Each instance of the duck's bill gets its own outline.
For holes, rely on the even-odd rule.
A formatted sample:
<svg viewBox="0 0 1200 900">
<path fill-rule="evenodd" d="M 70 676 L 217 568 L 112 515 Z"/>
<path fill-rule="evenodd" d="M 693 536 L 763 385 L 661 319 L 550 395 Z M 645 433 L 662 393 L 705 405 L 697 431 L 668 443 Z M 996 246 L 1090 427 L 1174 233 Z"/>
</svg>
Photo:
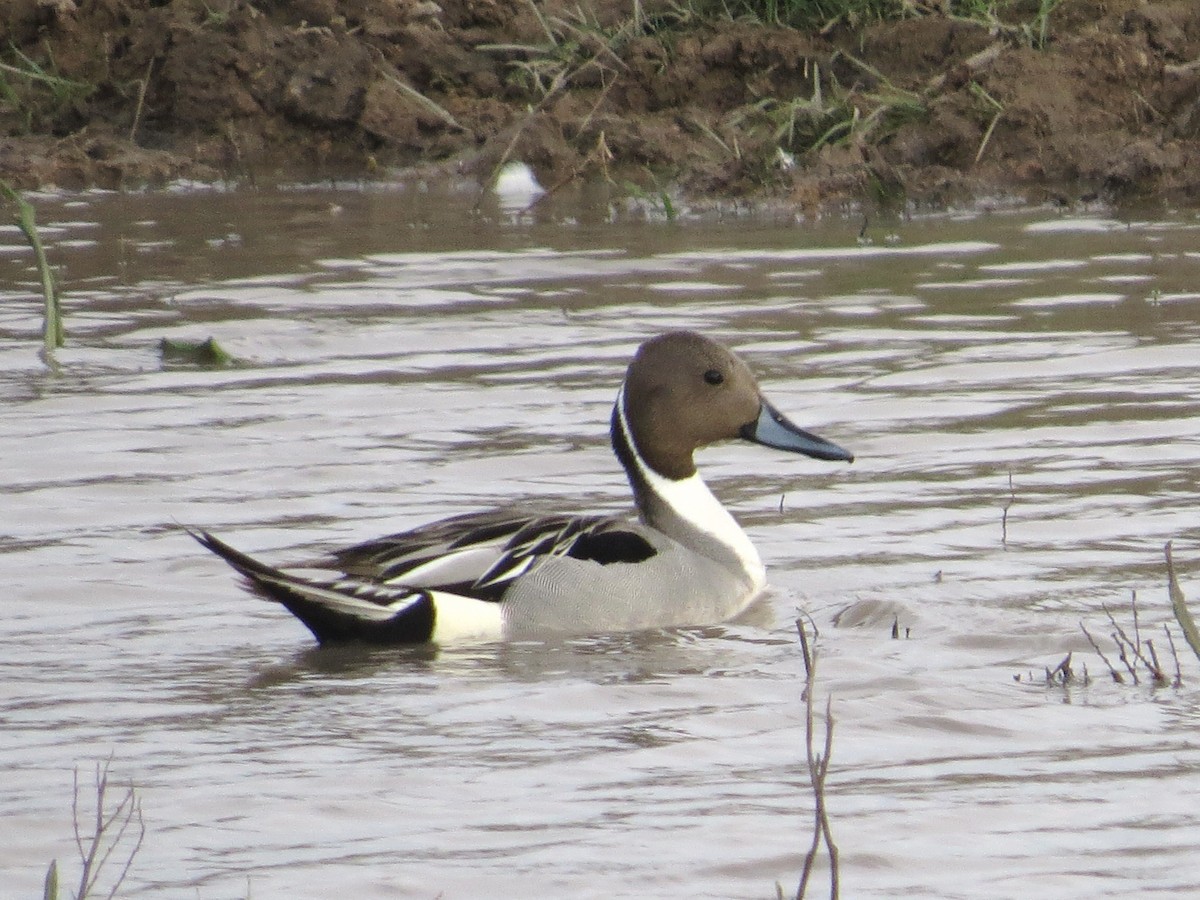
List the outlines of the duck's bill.
<svg viewBox="0 0 1200 900">
<path fill-rule="evenodd" d="M 742 427 L 741 434 L 743 438 L 772 448 L 800 453 L 822 460 L 853 462 L 854 458 L 852 453 L 833 443 L 800 428 L 767 402 L 763 401 L 758 418 Z"/>
</svg>

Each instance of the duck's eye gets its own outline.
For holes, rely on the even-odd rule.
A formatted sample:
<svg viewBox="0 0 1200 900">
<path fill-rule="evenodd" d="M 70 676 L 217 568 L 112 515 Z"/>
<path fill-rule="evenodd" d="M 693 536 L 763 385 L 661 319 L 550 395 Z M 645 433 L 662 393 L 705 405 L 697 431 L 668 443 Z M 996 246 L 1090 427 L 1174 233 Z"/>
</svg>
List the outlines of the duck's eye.
<svg viewBox="0 0 1200 900">
<path fill-rule="evenodd" d="M 716 386 L 722 384 L 724 380 L 724 376 L 721 371 L 714 369 L 709 369 L 704 374 L 704 379 L 708 384 Z"/>
</svg>

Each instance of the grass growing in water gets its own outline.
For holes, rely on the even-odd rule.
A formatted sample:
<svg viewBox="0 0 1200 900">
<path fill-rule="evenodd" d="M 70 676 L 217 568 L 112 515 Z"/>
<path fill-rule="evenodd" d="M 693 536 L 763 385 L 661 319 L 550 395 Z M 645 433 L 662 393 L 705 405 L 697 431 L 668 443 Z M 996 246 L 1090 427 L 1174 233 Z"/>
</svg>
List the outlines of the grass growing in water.
<svg viewBox="0 0 1200 900">
<path fill-rule="evenodd" d="M 63 325 L 60 298 L 56 282 L 48 263 L 37 229 L 34 211 L 31 205 L 7 183 L 0 181 L 0 193 L 17 206 L 16 222 L 26 237 L 35 255 L 35 261 L 40 277 L 44 301 L 43 352 L 46 363 L 53 366 L 53 351 L 64 344 L 65 335 Z"/>
<path fill-rule="evenodd" d="M 1172 554 L 1172 542 L 1167 542 L 1164 549 L 1168 578 L 1168 589 L 1174 614 L 1189 645 L 1200 660 L 1200 632 L 1187 606 L 1186 601 L 1175 575 Z"/>
</svg>

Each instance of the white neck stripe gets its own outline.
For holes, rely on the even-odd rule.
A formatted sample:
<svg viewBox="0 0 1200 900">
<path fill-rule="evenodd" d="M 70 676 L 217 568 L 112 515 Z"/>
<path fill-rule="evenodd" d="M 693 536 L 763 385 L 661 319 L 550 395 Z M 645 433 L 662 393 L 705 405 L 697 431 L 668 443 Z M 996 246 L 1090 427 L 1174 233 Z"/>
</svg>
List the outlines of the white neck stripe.
<svg viewBox="0 0 1200 900">
<path fill-rule="evenodd" d="M 633 462 L 644 485 L 680 518 L 696 529 L 710 536 L 733 552 L 752 581 L 756 592 L 765 585 L 765 570 L 759 555 L 749 538 L 734 518 L 712 493 L 698 473 L 679 480 L 669 479 L 655 471 L 642 459 L 626 418 L 624 386 L 617 397 L 617 410 L 620 427 L 628 443 Z"/>
</svg>

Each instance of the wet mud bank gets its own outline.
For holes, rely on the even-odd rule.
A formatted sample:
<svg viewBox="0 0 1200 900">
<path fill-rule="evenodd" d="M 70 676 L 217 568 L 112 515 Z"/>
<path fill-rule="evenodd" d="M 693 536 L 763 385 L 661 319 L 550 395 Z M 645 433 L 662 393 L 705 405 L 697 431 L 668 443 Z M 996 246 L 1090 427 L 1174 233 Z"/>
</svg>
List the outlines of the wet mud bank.
<svg viewBox="0 0 1200 900">
<path fill-rule="evenodd" d="M 344 177 L 390 178 L 413 168 L 487 178 L 508 158 L 529 162 L 547 188 L 595 178 L 627 190 L 680 191 L 687 197 L 772 199 L 807 209 L 866 202 L 942 205 L 993 196 L 1042 201 L 1160 199 L 1183 204 L 1200 201 L 1200 5 L 1188 0 L 1157 2 L 1064 0 L 1045 21 L 1014 2 L 1001 23 L 961 18 L 947 3 L 916 3 L 909 18 L 854 27 L 801 30 L 696 13 L 699 7 L 648 3 L 636 20 L 628 3 L 539 4 L 477 0 L 302 0 L 298 2 L 6 0 L 0 35 L 0 178 L 18 187 L 129 188 L 181 178 L 236 181 Z"/>
</svg>

